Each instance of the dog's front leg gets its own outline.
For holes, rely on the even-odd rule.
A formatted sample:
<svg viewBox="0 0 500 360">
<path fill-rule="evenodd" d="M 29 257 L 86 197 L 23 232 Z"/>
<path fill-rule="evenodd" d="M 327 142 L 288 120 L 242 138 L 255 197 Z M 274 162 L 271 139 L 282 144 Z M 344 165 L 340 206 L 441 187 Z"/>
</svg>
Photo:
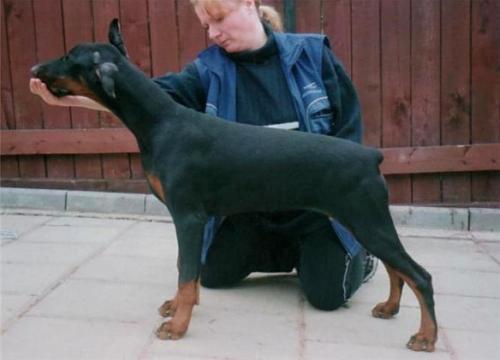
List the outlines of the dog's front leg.
<svg viewBox="0 0 500 360">
<path fill-rule="evenodd" d="M 172 306 L 171 310 L 173 314 L 173 319 L 163 323 L 158 329 L 156 333 L 157 337 L 163 340 L 170 339 L 174 340 L 179 339 L 185 334 L 188 329 L 194 305 L 197 303 L 198 285 L 198 280 L 194 280 L 181 285 L 180 284 L 176 295 L 171 304 Z"/>
<path fill-rule="evenodd" d="M 185 334 L 188 328 L 192 314 L 193 308 L 199 301 L 199 284 L 198 279 L 201 266 L 201 252 L 204 226 L 206 222 L 193 216 L 186 217 L 176 221 L 176 217 L 174 215 L 174 222 L 176 226 L 179 250 L 178 262 L 179 276 L 179 284 L 177 293 L 175 298 L 164 303 L 159 310 L 161 316 L 173 316 L 172 319 L 162 324 L 156 332 L 157 336 L 161 339 L 179 339 Z"/>
<path fill-rule="evenodd" d="M 159 314 L 163 317 L 170 317 L 174 316 L 178 307 L 180 294 L 177 292 L 174 298 L 167 300 L 162 304 L 158 310 Z M 199 305 L 199 294 L 200 282 L 198 279 L 197 285 L 197 289 L 195 305 Z"/>
</svg>

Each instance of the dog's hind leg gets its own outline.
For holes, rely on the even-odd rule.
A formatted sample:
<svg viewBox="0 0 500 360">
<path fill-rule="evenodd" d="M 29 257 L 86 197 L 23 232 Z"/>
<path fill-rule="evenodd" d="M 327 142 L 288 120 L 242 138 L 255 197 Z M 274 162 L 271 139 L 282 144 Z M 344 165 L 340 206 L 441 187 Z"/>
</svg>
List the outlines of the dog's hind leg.
<svg viewBox="0 0 500 360">
<path fill-rule="evenodd" d="M 377 318 L 390 319 L 399 312 L 400 303 L 404 281 L 390 266 L 385 263 L 383 263 L 388 273 L 389 278 L 390 282 L 390 293 L 388 299 L 384 302 L 377 304 L 372 310 L 372 315 Z"/>
<path fill-rule="evenodd" d="M 429 273 L 408 255 L 400 241 L 392 220 L 389 210 L 387 189 L 382 176 L 374 176 L 364 179 L 360 185 L 343 199 L 337 202 L 336 206 L 342 206 L 341 210 L 337 207 L 337 218 L 350 228 L 360 243 L 371 253 L 382 261 L 388 270 L 391 281 L 391 293 L 389 297 L 389 301 L 375 307 L 375 312 L 380 314 L 380 310 L 387 318 L 391 312 L 395 312 L 398 306 L 401 293 L 401 279 L 408 284 L 415 294 L 420 304 L 421 314 L 420 330 L 408 341 L 407 347 L 415 351 L 433 351 L 437 337 L 437 326 L 434 308 L 432 281 Z"/>
</svg>

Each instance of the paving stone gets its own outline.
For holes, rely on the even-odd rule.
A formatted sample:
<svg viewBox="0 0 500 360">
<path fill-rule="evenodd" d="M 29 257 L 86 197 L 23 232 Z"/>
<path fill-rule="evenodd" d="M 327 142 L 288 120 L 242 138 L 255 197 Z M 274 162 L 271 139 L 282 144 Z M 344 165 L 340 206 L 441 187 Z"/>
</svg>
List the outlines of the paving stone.
<svg viewBox="0 0 500 360">
<path fill-rule="evenodd" d="M 162 221 L 138 221 L 132 228 L 128 229 L 127 234 L 131 237 L 145 237 L 149 236 L 162 237 L 175 240 L 176 238 L 175 231 L 175 227 L 172 222 Z"/>
<path fill-rule="evenodd" d="M 0 214 L 0 225 L 1 229 L 13 231 L 16 235 L 18 237 L 31 230 L 47 222 L 53 218 L 49 216 L 32 216 L 20 215 L 4 214 Z"/>
<path fill-rule="evenodd" d="M 500 232 L 500 209 L 492 209 L 470 208 L 470 231 L 489 231 Z"/>
<path fill-rule="evenodd" d="M 444 295 L 437 295 L 435 300 L 436 304 L 436 311 L 439 316 L 439 325 L 447 329 L 469 331 L 496 333 L 500 333 L 500 299 L 475 297 L 452 296 Z"/>
<path fill-rule="evenodd" d="M 474 239 L 473 234 L 467 231 L 452 230 L 444 229 L 438 229 L 426 228 L 422 226 L 418 227 L 398 226 L 397 229 L 398 235 L 401 237 L 418 237 L 428 239 L 445 239 L 443 240 L 452 239 L 458 240 L 461 239 L 466 240 L 470 240 Z"/>
<path fill-rule="evenodd" d="M 346 344 L 339 342 L 311 341 L 306 341 L 303 359 L 326 360 L 396 360 L 420 360 L 424 358 L 432 360 L 450 360 L 450 354 L 440 347 L 433 353 L 424 353 L 409 351 L 403 344 L 397 348 L 395 347 L 385 347 L 383 341 L 377 346 L 366 346 L 354 344 Z"/>
<path fill-rule="evenodd" d="M 418 262 L 425 267 L 430 267 L 434 268 L 439 267 L 486 271 L 500 271 L 500 265 L 493 260 L 476 244 L 472 241 L 464 240 L 453 240 L 449 239 L 445 240 L 440 240 L 421 238 L 405 238 L 403 242 L 408 253 Z M 446 254 L 445 258 L 442 254 Z"/>
<path fill-rule="evenodd" d="M 150 236 L 146 235 L 134 234 L 128 232 L 120 238 L 120 240 L 115 242 L 104 251 L 103 255 L 132 256 L 158 258 L 165 259 L 176 264 L 177 258 L 177 243 L 175 239 L 175 235 L 167 235 L 160 237 Z"/>
<path fill-rule="evenodd" d="M 346 345 L 351 344 L 357 346 L 380 346 L 397 349 L 405 349 L 405 345 L 411 336 L 418 330 L 420 323 L 420 310 L 417 308 L 408 308 L 401 312 L 395 318 L 388 320 L 378 319 L 371 316 L 371 306 L 361 303 L 353 303 L 349 309 L 341 308 L 335 311 L 326 313 L 307 307 L 305 312 L 306 330 L 306 339 L 318 342 L 340 343 Z M 439 351 L 447 351 L 442 343 L 438 343 L 437 347 Z"/>
<path fill-rule="evenodd" d="M 491 242 L 495 242 L 500 243 L 500 232 L 494 232 L 478 231 L 474 231 L 469 233 L 471 234 L 471 235 L 474 239 L 479 240 Z"/>
<path fill-rule="evenodd" d="M 202 303 L 211 309 L 219 309 L 225 311 L 235 311 L 252 314 L 258 309 L 258 313 L 273 315 L 285 315 L 295 312 L 299 305 L 302 292 L 299 286 L 297 278 L 289 275 L 264 276 L 256 274 L 252 274 L 250 278 L 246 279 L 237 286 L 227 289 L 219 289 L 215 290 L 211 289 L 201 288 L 200 295 Z"/>
<path fill-rule="evenodd" d="M 71 270 L 72 266 L 67 264 L 36 264 L 38 265 L 21 263 L 4 263 L 2 266 L 2 293 L 8 292 L 29 295 L 41 295 L 44 291 L 52 286 L 67 273 Z"/>
<path fill-rule="evenodd" d="M 11 223 L 33 231 L 2 246 L 2 323 L 8 325 L 2 336 L 2 359 L 74 359 L 76 353 L 79 358 L 100 360 L 129 359 L 332 359 L 472 359 L 495 359 L 500 352 L 497 341 L 500 337 L 500 284 L 499 239 L 495 232 L 463 232 L 453 228 L 448 230 L 398 228 L 403 234 L 402 240 L 410 254 L 433 274 L 437 315 L 442 329 L 436 352 L 431 354 L 414 353 L 405 348 L 406 341 L 418 328 L 420 311 L 415 297 L 407 286 L 403 292 L 400 313 L 392 320 L 375 319 L 371 315 L 372 306 L 388 297 L 389 284 L 385 269 L 381 266 L 371 281 L 363 285 L 344 308 L 331 312 L 318 311 L 304 301 L 297 279 L 289 275 L 277 274 L 272 276 L 256 274 L 236 288 L 220 290 L 201 289 L 201 304 L 195 308 L 189 331 L 183 340 L 175 342 L 157 340 L 152 333 L 163 320 L 157 313 L 158 305 L 175 294 L 177 247 L 174 225 L 168 222 L 146 221 L 140 216 L 131 220 L 107 219 L 103 214 L 89 218 L 71 215 L 51 214 L 42 227 L 31 211 L 27 217 L 10 218 Z"/>
<path fill-rule="evenodd" d="M 69 226 L 50 226 L 46 225 L 39 228 L 36 232 L 32 232 L 20 238 L 20 241 L 39 242 L 77 243 L 104 243 L 112 240 L 124 229 L 109 227 L 104 228 L 96 227 L 82 227 L 75 229 L 75 227 Z"/>
<path fill-rule="evenodd" d="M 457 355 L 453 358 L 477 360 L 497 360 L 500 353 L 500 333 L 464 331 L 454 330 L 446 330 L 446 335 L 452 347 L 454 353 Z"/>
<path fill-rule="evenodd" d="M 168 217 L 172 216 L 171 215 L 168 210 L 166 206 L 154 196 L 152 195 L 146 195 L 146 206 L 145 213 L 149 215 L 160 215 Z"/>
<path fill-rule="evenodd" d="M 136 256 L 109 256 L 103 255 L 87 263 L 81 267 L 73 274 L 72 278 L 91 280 L 103 280 L 111 282 L 124 283 L 137 283 L 167 285 L 171 287 L 173 296 L 177 285 L 177 267 L 174 261 L 167 261 L 163 258 L 156 258 Z"/>
<path fill-rule="evenodd" d="M 174 356 L 190 359 L 202 358 L 208 355 L 213 359 L 292 359 L 297 358 L 297 344 L 299 343 L 298 318 L 293 313 L 287 316 L 279 315 L 262 315 L 257 311 L 252 314 L 235 312 L 229 314 L 222 310 L 201 308 L 194 312 L 189 331 L 183 341 L 167 342 L 156 339 L 146 353 L 146 358 L 162 359 Z"/>
<path fill-rule="evenodd" d="M 489 256 L 494 259 L 499 266 L 500 266 L 500 243 L 494 242 L 482 242 L 479 246 L 485 250 L 487 256 Z"/>
<path fill-rule="evenodd" d="M 7 263 L 18 263 L 38 265 L 49 264 L 67 264 L 78 265 L 100 248 L 100 243 L 73 243 L 69 242 L 63 243 L 34 243 L 17 241 L 2 248 L 2 262 Z"/>
<path fill-rule="evenodd" d="M 102 216 L 98 217 L 85 217 L 85 213 L 80 216 L 66 216 L 59 214 L 45 224 L 45 225 L 50 226 L 76 227 L 78 230 L 85 227 L 112 228 L 125 228 L 138 221 L 135 220 L 119 219 L 114 219 L 107 217 Z"/>
<path fill-rule="evenodd" d="M 307 341 L 305 345 L 304 359 L 325 360 L 330 360 L 333 358 L 336 360 L 402 360 L 420 360 L 424 357 L 431 360 L 449 360 L 450 356 L 446 351 L 439 347 L 435 352 L 422 354 L 423 353 L 407 350 L 403 343 L 399 348 L 391 347 L 384 347 L 382 342 L 379 346 L 368 346 L 330 342 L 318 341 Z"/>
<path fill-rule="evenodd" d="M 73 191 L 68 193 L 67 204 L 67 210 L 71 211 L 89 212 L 106 213 L 137 214 L 144 214 L 145 208 L 145 195 L 141 194 L 109 193 L 96 192 L 78 191 Z"/>
<path fill-rule="evenodd" d="M 144 346 L 148 341 L 151 334 L 148 330 L 148 326 L 143 324 L 116 322 L 99 321 L 91 319 L 76 320 L 68 319 L 37 317 L 27 317 L 19 321 L 6 333 L 2 337 L 2 360 L 64 360 L 73 359 L 104 360 L 133 360 L 138 359 Z"/>
<path fill-rule="evenodd" d="M 467 209 L 443 208 L 421 207 L 391 207 L 391 211 L 395 224 L 401 226 L 435 228 L 451 230 L 468 230 L 469 218 L 468 211 Z"/>
<path fill-rule="evenodd" d="M 65 210 L 66 206 L 66 201 L 67 191 L 61 190 L 51 190 L 49 191 L 41 189 L 8 188 L 7 188 L 0 188 L 0 204 L 2 208 L 18 208 L 33 209 L 56 210 Z"/>
<path fill-rule="evenodd" d="M 441 295 L 453 295 L 479 297 L 488 297 L 498 299 L 500 299 L 499 272 L 492 272 L 476 271 L 456 269 L 457 270 L 436 268 L 432 270 L 433 280 L 433 286 L 436 292 Z"/>
<path fill-rule="evenodd" d="M 112 321 L 135 322 L 149 322 L 153 325 L 154 321 L 158 318 L 157 309 L 171 293 L 171 290 L 160 285 L 118 283 L 92 280 L 81 280 L 73 279 L 65 282 L 46 297 L 27 314 L 32 316 L 59 317 L 77 319 L 92 319 Z"/>
<path fill-rule="evenodd" d="M 35 295 L 17 294 L 13 294 L 2 292 L 1 297 L 1 320 L 2 330 L 6 329 L 8 325 L 18 317 L 21 313 L 24 310 L 32 303 L 37 300 Z"/>
</svg>

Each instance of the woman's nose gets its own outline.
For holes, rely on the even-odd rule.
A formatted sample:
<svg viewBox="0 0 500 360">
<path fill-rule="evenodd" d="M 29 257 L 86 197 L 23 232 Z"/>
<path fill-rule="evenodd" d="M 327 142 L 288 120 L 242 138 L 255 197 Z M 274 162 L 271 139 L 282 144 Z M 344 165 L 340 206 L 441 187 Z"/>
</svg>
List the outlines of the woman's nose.
<svg viewBox="0 0 500 360">
<path fill-rule="evenodd" d="M 208 35 L 211 40 L 215 40 L 216 39 L 220 36 L 221 32 L 220 31 L 217 27 L 213 26 L 209 26 Z"/>
</svg>

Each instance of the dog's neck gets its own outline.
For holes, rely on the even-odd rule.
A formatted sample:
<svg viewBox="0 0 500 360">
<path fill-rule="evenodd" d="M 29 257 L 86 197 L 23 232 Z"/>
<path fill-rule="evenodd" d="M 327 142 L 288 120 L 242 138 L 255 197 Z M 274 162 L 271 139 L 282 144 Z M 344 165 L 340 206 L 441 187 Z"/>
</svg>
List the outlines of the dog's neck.
<svg viewBox="0 0 500 360">
<path fill-rule="evenodd" d="M 154 134 L 170 119 L 177 121 L 177 117 L 172 115 L 179 111 L 179 105 L 157 85 L 140 70 L 126 60 L 122 60 L 118 65 L 118 72 L 113 76 L 115 83 L 115 91 L 116 97 L 112 98 L 108 96 L 103 97 L 102 103 L 122 120 L 122 121 L 135 135 L 142 151 L 148 149 Z"/>
</svg>

